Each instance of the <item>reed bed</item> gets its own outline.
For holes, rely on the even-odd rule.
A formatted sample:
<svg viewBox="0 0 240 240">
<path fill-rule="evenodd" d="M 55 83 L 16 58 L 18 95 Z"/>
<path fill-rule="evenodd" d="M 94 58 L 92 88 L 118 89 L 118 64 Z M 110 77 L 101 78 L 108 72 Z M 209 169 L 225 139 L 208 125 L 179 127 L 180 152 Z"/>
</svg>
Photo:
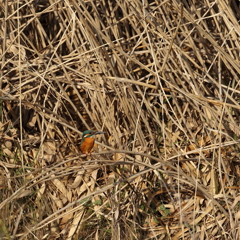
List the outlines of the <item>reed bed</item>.
<svg viewBox="0 0 240 240">
<path fill-rule="evenodd" d="M 212 0 L 173 0 L 159 1 L 119 0 L 115 1 L 103 0 L 91 1 L 73 0 L 5 1 L 0 2 L 1 67 L 0 76 L 1 157 L 0 162 L 0 239 L 85 239 L 141 240 L 150 239 L 239 239 L 240 203 L 239 187 L 240 183 L 239 153 L 240 85 L 240 9 L 238 1 Z M 98 135 L 93 153 L 87 157 L 80 152 L 79 145 L 82 132 L 87 129 L 105 131 L 105 135 Z"/>
</svg>

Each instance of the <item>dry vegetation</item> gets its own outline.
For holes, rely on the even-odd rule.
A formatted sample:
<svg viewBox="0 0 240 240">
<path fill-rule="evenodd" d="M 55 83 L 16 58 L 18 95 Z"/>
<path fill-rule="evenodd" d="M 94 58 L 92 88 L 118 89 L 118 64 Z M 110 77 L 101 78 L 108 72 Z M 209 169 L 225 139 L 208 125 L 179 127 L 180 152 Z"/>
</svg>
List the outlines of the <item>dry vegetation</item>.
<svg viewBox="0 0 240 240">
<path fill-rule="evenodd" d="M 0 171 L 0 239 L 71 239 L 75 240 L 106 239 L 122 240 L 137 239 L 240 239 L 240 234 L 240 169 L 239 165 L 240 107 L 240 9 L 238 0 L 173 0 L 159 1 L 119 0 L 115 1 L 107 0 L 12 1 L 2 0 L 0 4 L 0 55 L 1 59 L 0 86 L 1 148 Z M 87 129 L 105 131 L 105 135 L 98 135 L 96 145 L 92 156 L 84 157 L 79 150 L 80 134 Z"/>
</svg>

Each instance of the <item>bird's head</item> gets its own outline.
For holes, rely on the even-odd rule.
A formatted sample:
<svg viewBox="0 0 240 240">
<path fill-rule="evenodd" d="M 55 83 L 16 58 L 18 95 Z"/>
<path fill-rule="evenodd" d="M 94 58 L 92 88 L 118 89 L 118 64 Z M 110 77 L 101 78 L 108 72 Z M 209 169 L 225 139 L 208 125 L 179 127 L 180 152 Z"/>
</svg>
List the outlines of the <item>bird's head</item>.
<svg viewBox="0 0 240 240">
<path fill-rule="evenodd" d="M 89 137 L 91 137 L 98 134 L 102 134 L 106 132 L 99 132 L 91 130 L 85 130 L 82 135 L 82 139 Z"/>
</svg>

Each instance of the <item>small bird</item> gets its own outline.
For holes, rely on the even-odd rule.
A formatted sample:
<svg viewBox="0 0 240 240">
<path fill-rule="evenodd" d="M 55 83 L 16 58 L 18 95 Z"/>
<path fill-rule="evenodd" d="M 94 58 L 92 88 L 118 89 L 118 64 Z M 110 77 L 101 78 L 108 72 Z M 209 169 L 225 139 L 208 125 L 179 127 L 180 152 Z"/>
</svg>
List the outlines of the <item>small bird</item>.
<svg viewBox="0 0 240 240">
<path fill-rule="evenodd" d="M 96 132 L 92 130 L 87 130 L 83 132 L 82 139 L 80 143 L 80 148 L 82 153 L 87 155 L 92 153 L 91 152 L 91 151 L 94 145 L 95 139 L 94 140 L 94 135 L 106 133 L 104 132 Z"/>
</svg>

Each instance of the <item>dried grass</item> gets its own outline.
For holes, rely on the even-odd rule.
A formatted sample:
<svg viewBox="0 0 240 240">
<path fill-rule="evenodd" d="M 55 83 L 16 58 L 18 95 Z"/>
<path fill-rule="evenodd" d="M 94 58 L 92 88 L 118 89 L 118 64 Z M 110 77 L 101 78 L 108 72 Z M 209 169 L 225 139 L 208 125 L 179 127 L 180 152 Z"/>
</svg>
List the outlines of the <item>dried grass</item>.
<svg viewBox="0 0 240 240">
<path fill-rule="evenodd" d="M 1 68 L 0 75 L 1 156 L 0 165 L 0 239 L 193 239 L 239 239 L 240 200 L 239 189 L 239 145 L 240 89 L 239 85 L 240 67 L 239 51 L 240 47 L 239 3 L 235 0 L 228 4 L 223 0 L 183 1 L 174 0 L 158 1 L 53 1 L 0 1 Z M 104 130 L 107 134 L 98 137 L 94 153 L 86 158 L 80 153 L 79 146 L 82 131 L 88 129 Z"/>
</svg>

